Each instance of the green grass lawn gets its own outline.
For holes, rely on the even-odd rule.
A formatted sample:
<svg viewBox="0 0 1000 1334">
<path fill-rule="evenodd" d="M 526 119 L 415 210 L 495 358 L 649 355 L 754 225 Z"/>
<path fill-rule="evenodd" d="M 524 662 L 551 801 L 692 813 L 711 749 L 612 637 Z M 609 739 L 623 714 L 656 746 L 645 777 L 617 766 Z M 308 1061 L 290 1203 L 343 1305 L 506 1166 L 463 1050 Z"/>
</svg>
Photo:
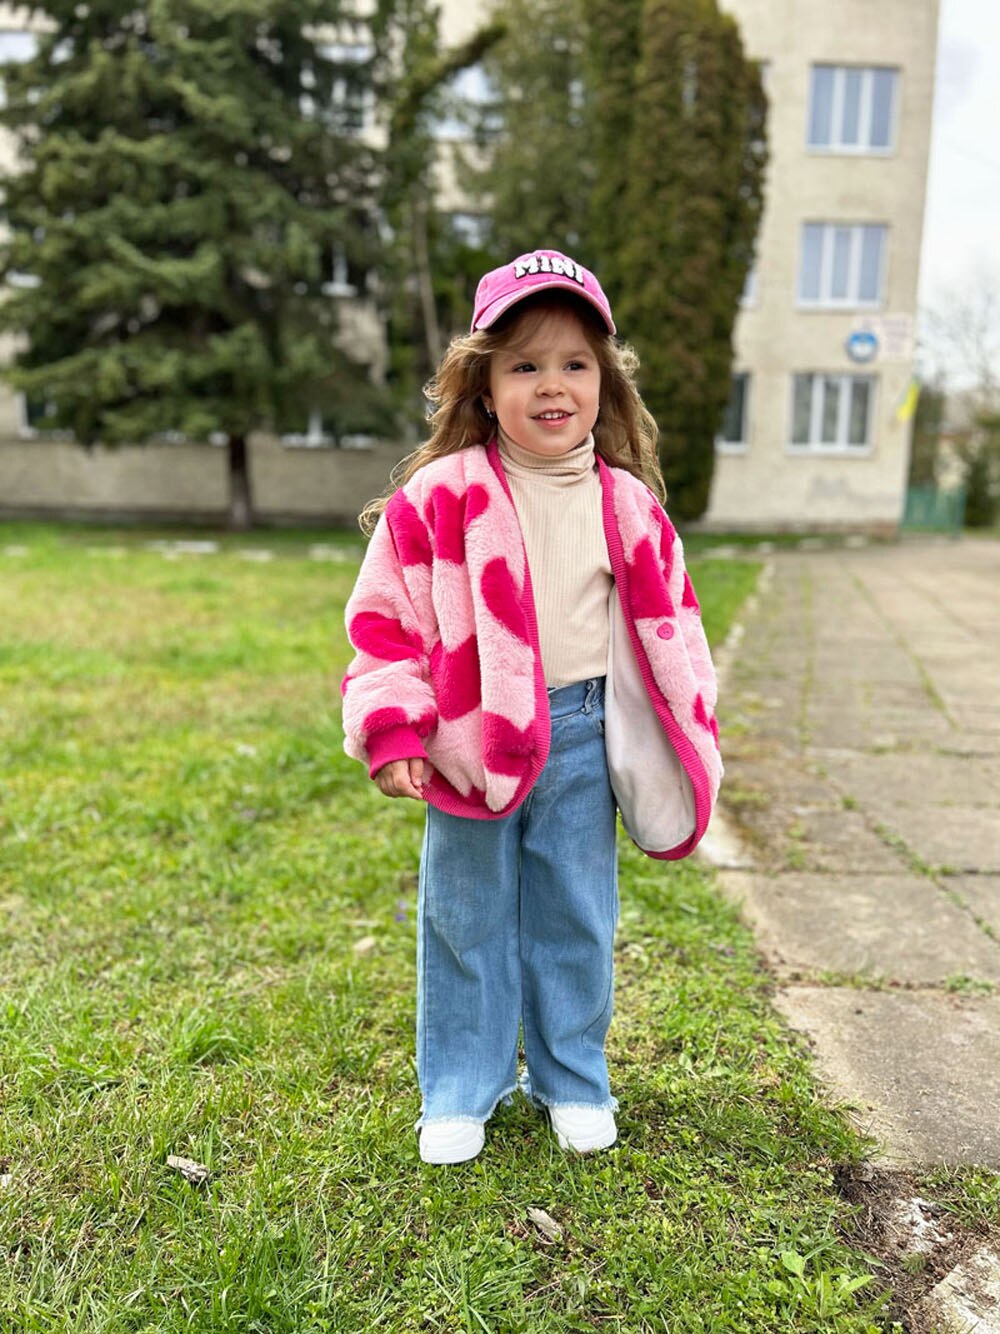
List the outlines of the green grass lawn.
<svg viewBox="0 0 1000 1334">
<path fill-rule="evenodd" d="M 889 1329 L 865 1260 L 840 1239 L 845 1207 L 833 1189 L 833 1168 L 864 1150 L 842 1118 L 822 1106 L 798 1047 L 775 1017 L 751 938 L 700 866 L 652 862 L 623 845 L 616 1015 L 608 1054 L 621 1107 L 619 1145 L 592 1158 L 565 1156 L 536 1112 L 518 1102 L 497 1111 L 481 1158 L 455 1169 L 421 1165 L 413 1128 L 419 1105 L 413 1065 L 415 872 L 422 824 L 418 805 L 384 800 L 341 748 L 338 681 L 348 658 L 341 613 L 356 570 L 355 538 L 323 563 L 304 558 L 308 542 L 256 537 L 244 545 L 276 547 L 271 564 L 248 561 L 233 542 L 215 554 L 167 559 L 132 536 L 0 525 L 0 1002 L 0 1327 L 5 1331 L 249 1331 L 268 1334 L 372 1331 L 871 1331 Z M 756 577 L 751 563 L 704 562 L 692 571 L 716 643 Z M 208 1166 L 208 1185 L 191 1185 L 166 1162 L 176 1154 Z M 544 1209 L 561 1228 L 552 1240 L 531 1220 L 529 1209 Z"/>
</svg>

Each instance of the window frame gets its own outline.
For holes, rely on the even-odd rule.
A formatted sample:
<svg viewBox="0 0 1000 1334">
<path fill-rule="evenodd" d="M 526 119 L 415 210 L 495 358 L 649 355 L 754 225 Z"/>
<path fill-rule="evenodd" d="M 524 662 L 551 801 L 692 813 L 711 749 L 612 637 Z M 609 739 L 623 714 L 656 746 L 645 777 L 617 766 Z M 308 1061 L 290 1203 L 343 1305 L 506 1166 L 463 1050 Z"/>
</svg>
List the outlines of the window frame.
<svg viewBox="0 0 1000 1334">
<path fill-rule="evenodd" d="M 483 62 L 479 61 L 456 72 L 446 83 L 447 90 L 444 107 L 432 121 L 431 132 L 434 139 L 441 143 L 472 142 L 478 135 L 470 120 L 486 116 L 489 110 L 496 107 L 499 97 L 498 85 L 490 76 Z"/>
<path fill-rule="evenodd" d="M 876 311 L 884 308 L 887 283 L 890 228 L 887 222 L 818 221 L 806 220 L 800 224 L 799 268 L 796 286 L 796 308 L 802 310 L 853 310 Z M 878 231 L 880 235 L 877 290 L 876 298 L 863 298 L 858 294 L 864 262 L 864 233 L 869 230 Z M 837 232 L 850 232 L 850 253 L 848 259 L 848 294 L 845 298 L 830 295 L 833 284 Z M 820 228 L 822 233 L 819 258 L 818 295 L 814 297 L 803 295 L 806 273 L 807 232 L 808 228 Z"/>
<path fill-rule="evenodd" d="M 39 439 L 55 441 L 75 441 L 75 433 L 70 429 L 62 427 L 48 427 L 43 424 L 36 424 L 31 421 L 32 401 L 25 391 L 17 391 L 14 396 L 18 409 L 17 439 L 32 440 Z M 41 402 L 46 405 L 49 401 L 47 396 Z M 37 408 L 40 401 L 36 398 L 34 402 Z"/>
<path fill-rule="evenodd" d="M 741 310 L 748 310 L 758 308 L 760 300 L 759 265 L 759 260 L 756 255 L 746 274 L 743 289 L 740 296 L 739 306 Z"/>
<path fill-rule="evenodd" d="M 730 391 L 732 395 L 734 382 L 742 380 L 743 388 L 741 419 L 741 438 L 737 440 L 728 440 L 723 436 L 721 427 L 715 438 L 715 449 L 718 454 L 727 455 L 742 455 L 748 452 L 750 445 L 750 412 L 752 388 L 752 372 L 743 370 L 733 370 L 730 377 Z M 728 415 L 728 403 L 726 411 Z"/>
<path fill-rule="evenodd" d="M 338 123 L 338 128 L 348 137 L 363 138 L 373 130 L 375 122 L 375 95 L 370 83 L 360 82 L 351 77 L 350 71 L 371 63 L 375 54 L 375 47 L 370 40 L 332 41 L 318 44 L 317 53 L 323 60 L 336 67 L 331 83 L 331 96 L 327 111 Z M 306 98 L 311 105 L 309 114 L 316 113 L 311 95 L 307 93 Z"/>
<path fill-rule="evenodd" d="M 823 155 L 889 157 L 897 152 L 902 69 L 898 66 L 881 65 L 835 64 L 827 60 L 810 64 L 809 93 L 807 107 L 805 136 L 807 152 Z M 834 79 L 832 93 L 830 143 L 814 142 L 812 138 L 816 90 L 815 75 L 818 70 L 832 70 Z M 879 72 L 887 72 L 893 75 L 889 119 L 889 141 L 887 145 L 872 145 L 870 139 L 874 116 L 875 75 Z M 842 135 L 848 74 L 860 73 L 862 82 L 858 101 L 858 143 L 844 143 Z"/>
<path fill-rule="evenodd" d="M 466 247 L 473 250 L 481 250 L 485 248 L 489 239 L 490 215 L 486 212 L 479 212 L 468 209 L 454 209 L 444 212 L 441 216 L 446 220 L 452 234 Z"/>
<path fill-rule="evenodd" d="M 5 54 L 0 50 L 0 108 L 6 107 L 7 101 L 4 72 L 7 65 L 24 64 L 36 58 L 39 47 L 39 34 L 27 28 L 16 28 L 4 25 L 0 30 L 0 49 L 4 45 L 4 40 L 10 37 L 24 39 L 24 45 L 28 48 L 27 53 Z"/>
<path fill-rule="evenodd" d="M 787 437 L 785 453 L 790 457 L 823 457 L 862 458 L 871 457 L 875 450 L 874 433 L 880 378 L 878 374 L 838 371 L 809 370 L 792 372 Z M 844 392 L 845 386 L 852 386 L 856 381 L 868 384 L 868 396 L 864 444 L 850 444 L 849 439 L 853 394 Z M 794 438 L 797 389 L 799 380 L 811 380 L 809 438 L 806 442 L 796 442 Z M 820 440 L 826 405 L 826 381 L 836 380 L 840 386 L 838 407 L 837 438 L 834 442 Z M 823 392 L 817 393 L 817 384 L 823 384 Z"/>
</svg>

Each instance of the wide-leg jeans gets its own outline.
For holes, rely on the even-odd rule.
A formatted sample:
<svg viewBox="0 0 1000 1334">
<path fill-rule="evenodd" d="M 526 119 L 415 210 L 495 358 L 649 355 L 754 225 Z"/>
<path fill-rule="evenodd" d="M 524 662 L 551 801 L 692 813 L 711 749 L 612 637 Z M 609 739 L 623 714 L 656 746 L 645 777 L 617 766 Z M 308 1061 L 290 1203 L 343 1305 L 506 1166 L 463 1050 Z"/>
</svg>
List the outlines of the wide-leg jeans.
<svg viewBox="0 0 1000 1334">
<path fill-rule="evenodd" d="M 612 1108 L 604 1046 L 613 1004 L 613 943 L 618 911 L 616 809 L 607 771 L 603 737 L 604 677 L 548 691 L 552 731 L 550 755 L 536 784 L 519 809 L 499 821 L 455 817 L 428 807 L 420 872 L 418 910 L 417 1066 L 423 1101 L 421 1122 L 452 1118 L 484 1121 L 518 1082 L 518 1037 L 522 1026 L 529 1095 L 539 1104 Z"/>
</svg>

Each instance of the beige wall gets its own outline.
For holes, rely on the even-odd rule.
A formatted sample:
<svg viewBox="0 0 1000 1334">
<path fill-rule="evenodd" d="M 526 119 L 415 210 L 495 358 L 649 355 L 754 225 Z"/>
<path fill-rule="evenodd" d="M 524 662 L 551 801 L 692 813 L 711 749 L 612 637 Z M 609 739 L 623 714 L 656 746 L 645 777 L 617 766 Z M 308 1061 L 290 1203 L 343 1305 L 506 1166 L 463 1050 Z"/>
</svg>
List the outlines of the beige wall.
<svg viewBox="0 0 1000 1334">
<path fill-rule="evenodd" d="M 47 440 L 23 441 L 0 439 L 0 516 L 26 515 L 103 519 L 162 519 L 218 522 L 225 514 L 227 499 L 226 451 L 218 447 L 180 444 L 108 449 L 98 446 L 89 452 L 71 443 Z M 386 487 L 390 471 L 403 455 L 403 448 L 384 445 L 368 450 L 286 448 L 270 438 L 254 437 L 251 442 L 251 476 L 258 515 L 265 521 L 353 525 L 362 506 Z"/>
<path fill-rule="evenodd" d="M 440 32 L 443 46 L 455 46 L 468 39 L 489 17 L 494 6 L 491 0 L 440 0 Z"/>
<path fill-rule="evenodd" d="M 721 0 L 740 23 L 748 55 L 768 62 L 770 163 L 765 214 L 758 243 L 757 297 L 753 306 L 743 310 L 736 329 L 736 369 L 751 373 L 747 452 L 719 455 L 708 520 L 711 526 L 897 524 L 904 504 L 910 426 L 896 417 L 913 369 L 912 329 L 914 324 L 930 132 L 939 0 L 837 0 Z M 900 68 L 894 149 L 877 157 L 811 152 L 806 146 L 810 67 L 815 63 L 892 66 Z M 803 222 L 885 223 L 889 231 L 883 305 L 878 311 L 800 310 L 795 306 Z M 872 445 L 866 453 L 823 457 L 790 452 L 793 373 L 849 373 L 853 370 L 877 376 Z M 871 321 L 890 321 L 904 336 L 893 346 L 883 337 L 878 358 L 864 367 L 853 364 L 846 352 L 845 339 Z"/>
</svg>

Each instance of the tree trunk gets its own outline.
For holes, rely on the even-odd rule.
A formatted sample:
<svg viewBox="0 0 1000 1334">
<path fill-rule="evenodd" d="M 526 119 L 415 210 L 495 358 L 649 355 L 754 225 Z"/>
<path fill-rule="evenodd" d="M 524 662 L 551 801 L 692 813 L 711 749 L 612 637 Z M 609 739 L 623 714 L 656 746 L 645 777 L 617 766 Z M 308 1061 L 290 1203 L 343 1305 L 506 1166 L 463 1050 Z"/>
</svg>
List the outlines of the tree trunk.
<svg viewBox="0 0 1000 1334">
<path fill-rule="evenodd" d="M 411 212 L 414 254 L 413 259 L 423 321 L 424 339 L 428 363 L 432 373 L 440 361 L 443 350 L 434 294 L 429 247 L 426 202 L 415 189 L 411 202 Z"/>
<path fill-rule="evenodd" d="M 247 442 L 245 435 L 230 435 L 228 441 L 228 464 L 229 488 L 228 527 L 236 531 L 246 531 L 254 527 L 254 516 Z"/>
</svg>

